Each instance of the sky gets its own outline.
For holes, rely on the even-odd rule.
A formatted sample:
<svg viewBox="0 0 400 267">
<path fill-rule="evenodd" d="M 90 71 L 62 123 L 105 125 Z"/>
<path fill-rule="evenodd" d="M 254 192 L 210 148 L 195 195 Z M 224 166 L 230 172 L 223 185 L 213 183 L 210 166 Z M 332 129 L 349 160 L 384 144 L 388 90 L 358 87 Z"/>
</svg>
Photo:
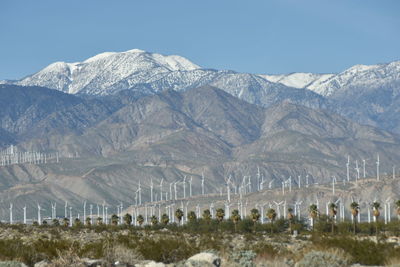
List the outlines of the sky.
<svg viewBox="0 0 400 267">
<path fill-rule="evenodd" d="M 298 72 L 309 72 L 324 73 L 339 72 L 355 64 L 375 64 L 400 60 L 400 0 L 264 0 L 157 0 L 84 0 L 55 1 L 51 0 L 0 0 L 0 79 L 18 79 L 38 71 L 54 61 L 78 62 L 102 52 L 113 51 L 124 51 L 136 48 L 151 52 L 180 55 L 205 68 L 228 69 L 241 72 L 271 74 Z"/>
</svg>

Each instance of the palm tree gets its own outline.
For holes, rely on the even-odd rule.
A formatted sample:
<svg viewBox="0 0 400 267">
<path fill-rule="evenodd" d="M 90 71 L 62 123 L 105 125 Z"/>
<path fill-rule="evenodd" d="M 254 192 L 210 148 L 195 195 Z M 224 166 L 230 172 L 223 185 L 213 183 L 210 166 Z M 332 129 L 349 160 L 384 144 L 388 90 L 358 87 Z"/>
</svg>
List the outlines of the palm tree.
<svg viewBox="0 0 400 267">
<path fill-rule="evenodd" d="M 138 215 L 137 218 L 137 222 L 141 227 L 144 222 L 144 217 L 142 215 Z"/>
<path fill-rule="evenodd" d="M 380 207 L 380 203 L 375 201 L 375 203 L 374 201 L 372 205 L 373 211 L 373 215 L 375 218 L 376 235 L 377 237 L 378 235 L 378 218 L 380 215 L 380 210 L 379 212 Z"/>
<path fill-rule="evenodd" d="M 47 220 L 43 220 L 42 225 L 47 226 L 48 223 Z"/>
<path fill-rule="evenodd" d="M 76 218 L 75 218 L 74 222 L 74 226 L 81 226 L 81 222 L 80 219 Z"/>
<path fill-rule="evenodd" d="M 119 217 L 115 214 L 114 213 L 111 217 L 111 221 L 112 225 L 117 225 L 119 220 Z"/>
<path fill-rule="evenodd" d="M 318 215 L 319 214 L 317 205 L 313 204 L 312 203 L 309 207 L 309 213 L 311 220 L 313 231 L 314 229 L 314 222 Z"/>
<path fill-rule="evenodd" d="M 64 219 L 63 217 L 63 225 L 64 227 L 68 227 L 69 225 L 69 220 L 66 216 Z"/>
<path fill-rule="evenodd" d="M 232 213 L 231 218 L 234 224 L 235 228 L 235 233 L 237 230 L 237 224 L 241 219 L 239 212 L 237 209 L 233 210 Z"/>
<path fill-rule="evenodd" d="M 291 208 L 288 209 L 288 214 L 287 219 L 288 217 L 289 225 L 290 233 L 292 233 L 292 222 L 294 218 L 293 209 Z"/>
<path fill-rule="evenodd" d="M 205 222 L 206 221 L 207 223 L 211 223 L 210 222 L 212 218 L 211 213 L 209 209 L 205 209 L 207 210 L 204 210 L 202 216 Z"/>
<path fill-rule="evenodd" d="M 400 200 L 397 200 L 395 203 L 395 204 L 397 211 L 398 218 L 400 221 Z"/>
<path fill-rule="evenodd" d="M 90 217 L 86 217 L 85 221 L 86 225 L 90 226 L 91 224 L 91 218 Z"/>
<path fill-rule="evenodd" d="M 187 217 L 190 223 L 192 223 L 196 221 L 197 217 L 195 212 L 193 211 L 189 211 L 187 215 L 189 217 Z"/>
<path fill-rule="evenodd" d="M 359 208 L 360 210 L 359 204 L 356 202 L 352 202 L 350 205 L 351 212 L 353 217 L 354 234 L 356 234 L 356 220 L 359 213 Z"/>
<path fill-rule="evenodd" d="M 158 220 L 156 216 L 154 215 L 153 215 L 150 220 L 151 220 L 152 225 L 154 226 L 158 224 Z"/>
<path fill-rule="evenodd" d="M 331 216 L 332 220 L 332 230 L 331 228 L 332 234 L 334 233 L 335 219 L 337 212 L 337 205 L 334 203 L 330 203 L 329 206 L 329 212 Z"/>
<path fill-rule="evenodd" d="M 184 215 L 183 211 L 181 209 L 177 209 L 175 212 L 175 216 L 176 216 L 179 222 L 180 225 L 182 219 Z"/>
<path fill-rule="evenodd" d="M 271 208 L 267 210 L 267 216 L 268 218 L 271 222 L 271 235 L 273 232 L 273 223 L 277 215 L 276 211 L 273 209 Z"/>
<path fill-rule="evenodd" d="M 218 221 L 218 222 L 222 222 L 223 218 L 224 220 L 225 215 L 225 211 L 221 208 L 217 209 L 216 213 L 216 217 Z"/>
<path fill-rule="evenodd" d="M 130 224 L 131 226 L 132 220 L 132 216 L 128 213 L 126 213 L 123 218 L 125 224 L 129 226 Z"/>
<path fill-rule="evenodd" d="M 260 219 L 260 215 L 259 210 L 254 208 L 254 209 L 251 210 L 250 213 L 251 218 L 253 222 L 254 228 L 254 232 L 255 230 L 256 224 L 259 220 Z"/>
<path fill-rule="evenodd" d="M 59 226 L 60 224 L 59 220 L 57 219 L 53 219 L 52 221 L 52 225 L 55 226 Z"/>
<path fill-rule="evenodd" d="M 103 219 L 101 217 L 97 217 L 97 225 L 102 225 L 103 223 Z"/>
<path fill-rule="evenodd" d="M 168 215 L 164 213 L 161 218 L 161 222 L 165 225 L 167 225 L 169 223 L 169 219 Z"/>
</svg>

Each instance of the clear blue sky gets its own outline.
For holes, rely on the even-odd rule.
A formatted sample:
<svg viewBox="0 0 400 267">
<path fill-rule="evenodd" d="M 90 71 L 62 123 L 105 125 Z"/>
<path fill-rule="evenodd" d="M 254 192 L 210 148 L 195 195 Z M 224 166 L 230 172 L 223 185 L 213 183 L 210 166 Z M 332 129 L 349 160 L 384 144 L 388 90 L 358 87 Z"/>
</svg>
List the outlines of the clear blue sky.
<svg viewBox="0 0 400 267">
<path fill-rule="evenodd" d="M 135 48 L 166 54 L 179 54 L 204 67 L 220 69 L 231 69 L 242 72 L 261 73 L 318 72 L 320 73 L 337 72 L 355 64 L 371 64 L 400 60 L 400 0 L 252 0 L 179 0 L 126 0 L 110 1 L 96 0 L 68 0 L 64 1 L 48 0 L 0 0 L 0 79 L 15 79 L 33 73 L 55 61 L 71 62 L 83 60 L 98 53 L 108 51 L 123 51 Z"/>
</svg>

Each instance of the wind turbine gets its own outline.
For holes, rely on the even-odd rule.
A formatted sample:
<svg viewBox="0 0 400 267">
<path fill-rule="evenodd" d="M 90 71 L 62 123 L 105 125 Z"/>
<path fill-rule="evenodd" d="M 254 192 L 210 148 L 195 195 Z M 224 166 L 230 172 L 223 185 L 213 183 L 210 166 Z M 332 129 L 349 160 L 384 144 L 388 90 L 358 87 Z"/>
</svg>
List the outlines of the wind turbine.
<svg viewBox="0 0 400 267">
<path fill-rule="evenodd" d="M 26 226 L 27 221 L 26 214 L 26 206 L 24 206 L 23 209 L 23 222 Z"/>
<path fill-rule="evenodd" d="M 150 199 L 152 203 L 154 201 L 153 196 L 153 182 L 151 177 L 150 188 Z"/>
<path fill-rule="evenodd" d="M 70 215 L 69 225 L 71 228 L 73 224 L 72 219 L 72 207 L 71 206 L 69 207 Z"/>
<path fill-rule="evenodd" d="M 366 160 L 365 159 L 361 160 L 363 161 L 363 178 L 366 178 Z"/>
<path fill-rule="evenodd" d="M 39 203 L 37 203 L 38 213 L 38 224 L 41 225 L 41 205 L 40 207 Z"/>
<path fill-rule="evenodd" d="M 64 207 L 65 211 L 65 215 L 64 218 L 67 218 L 68 217 L 67 212 L 68 203 L 69 202 L 65 201 L 65 206 Z"/>
<path fill-rule="evenodd" d="M 86 225 L 86 199 L 83 204 L 83 224 Z"/>
<path fill-rule="evenodd" d="M 298 187 L 300 190 L 301 186 L 301 175 L 299 175 L 298 178 Z"/>
<path fill-rule="evenodd" d="M 356 160 L 356 165 L 355 169 L 357 173 L 356 179 L 357 177 L 356 181 L 358 181 L 360 178 L 360 170 L 358 164 L 358 160 Z"/>
<path fill-rule="evenodd" d="M 393 166 L 393 175 L 392 173 L 393 177 L 393 181 L 395 178 L 395 166 Z"/>
<path fill-rule="evenodd" d="M 260 170 L 258 165 L 257 168 L 257 191 L 260 191 Z"/>
<path fill-rule="evenodd" d="M 186 199 L 186 174 L 183 179 L 183 198 Z"/>
<path fill-rule="evenodd" d="M 10 209 L 9 207 L 10 211 L 10 223 L 12 226 L 13 222 L 13 205 L 14 204 L 10 203 Z"/>
<path fill-rule="evenodd" d="M 295 204 L 295 216 L 296 214 L 298 216 L 298 220 L 302 219 L 301 218 L 301 205 L 303 201 L 296 201 Z"/>
<path fill-rule="evenodd" d="M 91 203 L 89 207 L 90 209 L 90 222 L 92 226 L 93 224 L 93 206 Z"/>
<path fill-rule="evenodd" d="M 192 183 L 193 177 L 191 176 L 189 180 L 189 196 L 191 199 L 192 195 Z"/>
<path fill-rule="evenodd" d="M 309 186 L 309 176 L 307 173 L 306 178 L 306 188 L 310 187 Z"/>
<path fill-rule="evenodd" d="M 380 180 L 379 173 L 379 167 L 380 163 L 379 158 L 379 154 L 377 154 L 376 169 L 377 167 L 377 180 L 379 181 Z"/>
<path fill-rule="evenodd" d="M 348 155 L 346 166 L 347 172 L 347 181 L 350 181 L 349 167 L 350 163 L 350 156 Z"/>
<path fill-rule="evenodd" d="M 169 183 L 170 198 L 171 201 L 173 197 L 172 190 L 172 185 L 175 183 Z"/>
<path fill-rule="evenodd" d="M 204 173 L 203 171 L 202 173 L 202 178 L 201 183 L 202 195 L 204 195 L 205 194 L 204 185 L 205 180 Z"/>
<path fill-rule="evenodd" d="M 281 215 L 280 206 L 284 204 L 284 201 L 278 202 L 280 203 L 273 201 L 276 206 L 278 218 L 281 218 Z"/>
<path fill-rule="evenodd" d="M 160 201 L 163 201 L 163 183 L 164 179 L 162 178 L 160 182 Z"/>
<path fill-rule="evenodd" d="M 336 178 L 334 175 L 332 178 L 332 194 L 335 195 L 335 185 L 337 182 Z"/>
</svg>

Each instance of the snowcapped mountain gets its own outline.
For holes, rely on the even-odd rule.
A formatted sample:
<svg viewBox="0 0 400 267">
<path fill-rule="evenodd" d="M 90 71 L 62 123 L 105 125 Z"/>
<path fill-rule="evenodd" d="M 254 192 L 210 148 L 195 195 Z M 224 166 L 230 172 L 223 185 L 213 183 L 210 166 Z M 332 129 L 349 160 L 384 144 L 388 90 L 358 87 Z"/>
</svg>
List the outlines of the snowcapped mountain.
<svg viewBox="0 0 400 267">
<path fill-rule="evenodd" d="M 176 55 L 166 56 L 137 49 L 124 52 L 108 52 L 97 55 L 82 62 L 72 63 L 58 62 L 54 63 L 34 74 L 18 81 L 6 82 L 24 86 L 40 86 L 55 89 L 72 94 L 103 95 L 111 95 L 127 89 L 143 94 L 154 94 L 161 91 L 170 90 L 182 91 L 206 85 L 214 86 L 224 90 L 232 95 L 249 102 L 265 106 L 284 100 L 312 107 L 320 107 L 324 105 L 323 100 L 320 96 L 312 92 L 289 87 L 280 83 L 271 82 L 257 75 L 224 70 L 204 69 L 184 58 Z"/>
<path fill-rule="evenodd" d="M 145 83 L 152 80 L 156 80 L 158 76 L 175 71 L 187 71 L 199 69 L 199 66 L 182 57 L 174 55 L 169 56 L 165 56 L 155 53 L 150 53 L 137 49 L 119 53 L 111 52 L 101 53 L 82 62 L 73 63 L 57 62 L 50 65 L 40 71 L 17 82 L 16 85 L 33 86 L 41 86 L 59 90 L 68 93 L 74 94 L 82 92 L 87 92 L 93 94 L 105 95 L 114 93 L 120 89 L 126 89 L 136 84 Z"/>
<path fill-rule="evenodd" d="M 395 87 L 400 89 L 400 60 L 386 64 L 368 65 L 356 65 L 338 74 L 325 74 L 303 73 L 293 73 L 285 75 L 259 75 L 262 77 L 272 82 L 277 82 L 290 87 L 299 88 L 305 88 L 313 91 L 323 96 L 332 97 L 345 91 L 354 88 L 364 88 Z"/>
</svg>

